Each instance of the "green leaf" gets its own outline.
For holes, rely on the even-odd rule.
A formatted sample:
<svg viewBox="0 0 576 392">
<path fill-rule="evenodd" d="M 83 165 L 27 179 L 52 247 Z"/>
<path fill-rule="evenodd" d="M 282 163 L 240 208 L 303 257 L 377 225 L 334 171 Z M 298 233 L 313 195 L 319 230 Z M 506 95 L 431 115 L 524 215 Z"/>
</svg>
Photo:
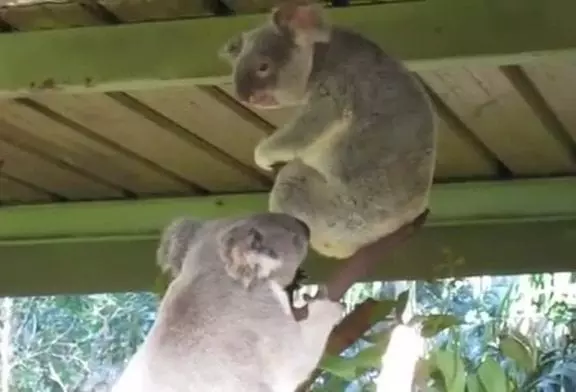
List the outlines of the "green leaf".
<svg viewBox="0 0 576 392">
<path fill-rule="evenodd" d="M 512 335 L 506 335 L 500 339 L 499 345 L 499 349 L 503 355 L 511 359 L 522 369 L 528 373 L 532 372 L 535 368 L 535 359 L 532 354 L 529 348 L 524 345 L 521 341 L 517 339 Z"/>
<path fill-rule="evenodd" d="M 422 324 L 421 335 L 426 338 L 431 338 L 433 337 L 445 329 L 462 324 L 461 323 L 460 320 L 456 317 L 452 315 L 430 315 L 423 318 Z"/>
<path fill-rule="evenodd" d="M 398 320 L 402 320 L 402 316 L 405 310 L 409 296 L 409 290 L 405 290 L 405 291 L 399 294 L 396 301 L 396 307 L 395 305 L 396 310 L 395 312 L 397 321 Z"/>
<path fill-rule="evenodd" d="M 431 358 L 434 364 L 442 374 L 446 388 L 445 392 L 465 392 L 466 376 L 464 364 L 458 353 L 450 349 L 446 349 L 444 350 L 438 350 L 432 354 Z"/>
<path fill-rule="evenodd" d="M 391 314 L 394 309 L 396 305 L 396 301 L 392 300 L 382 300 L 377 302 L 372 311 L 370 315 L 370 321 L 372 325 L 384 320 Z"/>
<path fill-rule="evenodd" d="M 344 391 L 347 387 L 349 385 L 350 381 L 333 374 L 331 374 L 326 382 L 325 382 L 320 386 L 314 386 L 311 390 L 315 392 L 324 391 Z"/>
<path fill-rule="evenodd" d="M 373 345 L 375 346 L 370 346 L 362 350 L 358 353 L 352 358 L 351 358 L 356 367 L 361 368 L 380 368 L 381 364 L 382 356 L 385 350 L 385 349 L 378 345 Z"/>
<path fill-rule="evenodd" d="M 387 348 L 390 338 L 392 330 L 393 329 L 386 329 L 386 330 L 378 332 L 373 333 L 369 335 L 364 336 L 362 339 L 370 343 L 374 344 L 378 346 L 382 349 L 384 350 Z"/>
<path fill-rule="evenodd" d="M 509 331 L 509 334 L 519 341 L 526 347 L 530 350 L 532 357 L 536 357 L 537 353 L 536 352 L 536 348 L 534 342 L 533 343 L 534 338 L 531 339 L 531 338 L 525 335 L 518 330 L 514 329 Z"/>
<path fill-rule="evenodd" d="M 356 380 L 356 366 L 352 358 L 347 358 L 325 354 L 322 358 L 320 363 L 319 368 L 334 375 L 346 380 L 351 381 Z"/>
<path fill-rule="evenodd" d="M 509 391 L 509 384 L 507 376 L 503 369 L 497 361 L 491 357 L 487 357 L 480 366 L 477 371 L 477 375 L 486 391 L 495 391 L 502 392 Z"/>
<path fill-rule="evenodd" d="M 477 374 L 470 374 L 467 376 L 466 383 L 466 392 L 490 392 L 492 391 L 487 391 L 482 384 Z"/>
</svg>

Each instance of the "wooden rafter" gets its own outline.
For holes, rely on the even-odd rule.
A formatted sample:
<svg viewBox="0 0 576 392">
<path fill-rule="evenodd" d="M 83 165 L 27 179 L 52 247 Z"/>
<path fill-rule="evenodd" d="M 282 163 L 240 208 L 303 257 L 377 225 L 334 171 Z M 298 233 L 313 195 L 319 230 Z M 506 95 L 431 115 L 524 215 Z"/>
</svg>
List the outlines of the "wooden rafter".
<svg viewBox="0 0 576 392">
<path fill-rule="evenodd" d="M 18 96 L 41 90 L 60 91 L 94 91 L 160 87 L 168 85 L 195 84 L 207 84 L 225 81 L 230 68 L 216 56 L 218 48 L 232 35 L 255 26 L 263 20 L 263 15 L 239 15 L 230 17 L 218 17 L 148 23 L 102 26 L 0 34 L 0 49 L 3 59 L 0 69 L 0 96 Z M 576 11 L 576 3 L 571 0 L 506 0 L 495 2 L 472 0 L 464 2 L 453 0 L 428 0 L 423 1 L 329 9 L 329 14 L 334 21 L 363 33 L 406 61 L 412 69 L 421 69 L 471 61 L 475 63 L 510 64 L 538 58 L 545 55 L 576 54 L 576 30 L 572 18 Z"/>
</svg>

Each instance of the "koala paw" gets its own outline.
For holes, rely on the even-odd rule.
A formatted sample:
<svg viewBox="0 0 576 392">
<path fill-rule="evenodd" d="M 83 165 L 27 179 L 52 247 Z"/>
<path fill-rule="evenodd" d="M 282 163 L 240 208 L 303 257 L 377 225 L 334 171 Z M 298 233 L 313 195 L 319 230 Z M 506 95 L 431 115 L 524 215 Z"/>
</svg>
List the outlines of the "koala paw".
<svg viewBox="0 0 576 392">
<path fill-rule="evenodd" d="M 309 302 L 308 303 L 308 308 L 309 316 L 327 323 L 330 325 L 334 325 L 338 323 L 343 316 L 344 310 L 344 305 L 339 302 L 330 300 L 326 297 L 317 297 Z"/>
<path fill-rule="evenodd" d="M 279 164 L 283 164 L 290 161 L 294 159 L 295 157 L 294 153 L 287 149 L 282 150 L 274 147 L 270 141 L 270 139 L 267 139 L 262 142 L 258 144 L 254 151 L 254 158 L 256 165 L 265 170 L 269 171 L 273 171 L 275 166 Z"/>
<path fill-rule="evenodd" d="M 263 142 L 256 147 L 254 154 L 254 158 L 256 165 L 264 170 L 269 171 L 273 171 L 273 166 L 275 162 L 270 158 L 270 154 L 266 150 L 266 146 Z"/>
</svg>

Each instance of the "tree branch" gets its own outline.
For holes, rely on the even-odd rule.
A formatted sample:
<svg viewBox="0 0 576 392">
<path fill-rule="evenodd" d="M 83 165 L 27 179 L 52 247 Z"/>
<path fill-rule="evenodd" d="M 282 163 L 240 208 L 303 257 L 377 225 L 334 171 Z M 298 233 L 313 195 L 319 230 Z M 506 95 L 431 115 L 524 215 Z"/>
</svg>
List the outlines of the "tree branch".
<svg viewBox="0 0 576 392">
<path fill-rule="evenodd" d="M 347 260 L 344 264 L 328 281 L 326 285 L 329 299 L 338 301 L 353 284 L 368 276 L 377 264 L 381 262 L 399 245 L 416 233 L 424 224 L 429 214 L 428 208 L 412 222 L 405 225 L 393 233 L 377 241 L 362 248 Z M 325 351 L 329 355 L 338 355 L 364 335 L 372 326 L 372 316 L 378 302 L 372 299 L 367 299 L 350 313 L 334 328 L 329 337 Z M 317 368 L 304 383 L 298 388 L 297 392 L 305 392 L 309 390 L 322 371 Z M 301 308 L 292 308 L 296 320 L 301 320 L 307 317 L 308 313 L 307 305 Z"/>
<path fill-rule="evenodd" d="M 367 277 L 373 271 L 377 264 L 383 262 L 387 255 L 390 255 L 395 248 L 416 233 L 424 224 L 430 211 L 427 209 L 413 221 L 401 227 L 396 231 L 362 248 L 349 258 L 343 262 L 343 266 L 330 277 L 326 285 L 329 300 L 339 301 L 349 288 L 355 283 Z M 299 308 L 293 308 L 294 317 L 298 320 L 306 319 L 308 312 L 307 306 Z"/>
</svg>

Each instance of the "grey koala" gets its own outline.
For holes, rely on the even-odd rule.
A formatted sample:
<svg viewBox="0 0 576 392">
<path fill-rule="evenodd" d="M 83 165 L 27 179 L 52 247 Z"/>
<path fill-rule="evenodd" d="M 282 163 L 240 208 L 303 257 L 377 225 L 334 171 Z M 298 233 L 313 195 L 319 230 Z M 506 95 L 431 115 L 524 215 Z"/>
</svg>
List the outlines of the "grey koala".
<svg viewBox="0 0 576 392">
<path fill-rule="evenodd" d="M 166 392 L 199 391 L 222 392 L 293 392 L 316 367 L 322 355 L 330 332 L 343 316 L 343 306 L 322 296 L 310 301 L 308 317 L 301 321 L 295 321 L 284 287 L 292 281 L 297 269 L 307 254 L 309 235 L 307 227 L 298 220 L 288 215 L 273 213 L 263 213 L 237 218 L 202 221 L 184 218 L 176 220 L 164 230 L 158 251 L 158 261 L 162 268 L 172 274 L 173 278 L 161 302 L 154 325 L 142 345 L 135 354 L 111 392 Z"/>
<path fill-rule="evenodd" d="M 274 9 L 267 21 L 255 29 L 243 32 L 226 43 L 219 53 L 232 65 L 235 93 L 242 102 L 264 109 L 299 105 L 296 116 L 258 144 L 255 150 L 255 163 L 268 171 L 279 164 L 285 164 L 279 171 L 269 198 L 269 210 L 294 215 L 311 228 L 311 247 L 327 257 L 348 258 L 360 248 L 389 234 L 412 221 L 426 210 L 435 167 L 436 139 L 436 122 L 429 98 L 418 80 L 397 60 L 386 54 L 375 44 L 358 33 L 329 24 L 319 4 L 298 0 L 285 3 Z"/>
</svg>

